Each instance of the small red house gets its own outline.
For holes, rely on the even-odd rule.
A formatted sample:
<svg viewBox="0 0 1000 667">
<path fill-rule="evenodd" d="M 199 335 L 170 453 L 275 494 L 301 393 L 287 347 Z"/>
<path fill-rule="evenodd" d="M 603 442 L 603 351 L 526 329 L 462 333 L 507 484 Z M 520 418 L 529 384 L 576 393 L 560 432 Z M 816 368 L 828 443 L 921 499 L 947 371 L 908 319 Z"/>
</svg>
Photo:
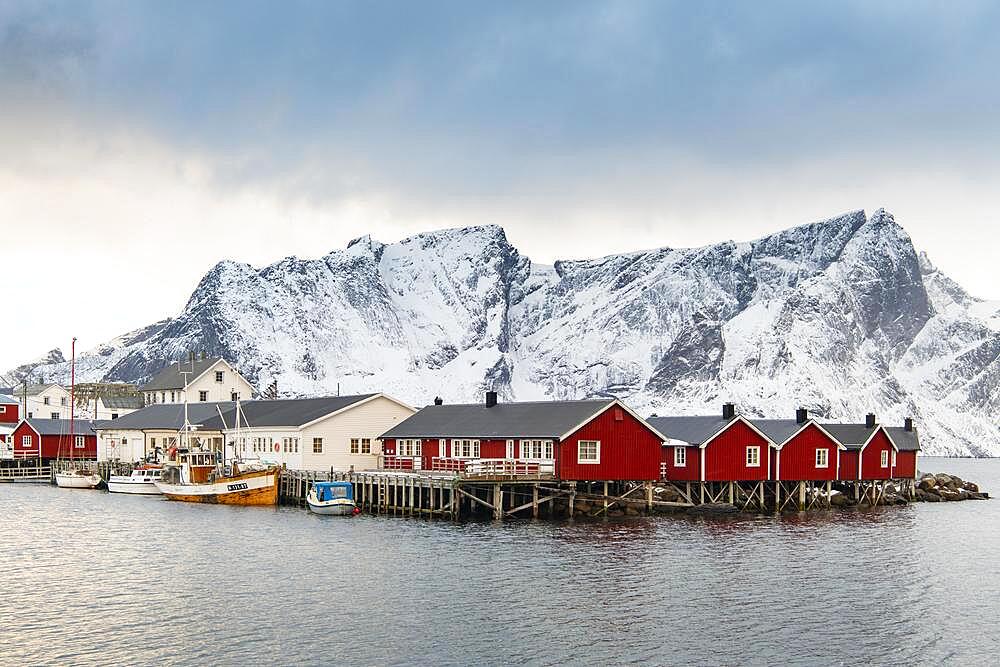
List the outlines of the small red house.
<svg viewBox="0 0 1000 667">
<path fill-rule="evenodd" d="M 722 416 L 652 417 L 648 420 L 651 426 L 666 436 L 662 450 L 661 458 L 663 478 L 676 481 L 761 481 L 768 480 L 774 442 L 750 421 L 735 414 L 734 404 L 728 403 L 723 406 Z"/>
<path fill-rule="evenodd" d="M 917 460 L 920 449 L 918 435 L 911 418 L 905 418 L 903 427 L 885 427 L 885 431 L 896 447 L 896 463 L 892 466 L 894 479 L 915 479 L 917 475 Z"/>
<path fill-rule="evenodd" d="M 45 461 L 60 458 L 69 458 L 96 459 L 97 451 L 96 434 L 90 422 L 78 419 L 73 422 L 73 437 L 70 436 L 70 421 L 55 419 L 30 419 L 21 421 L 12 433 L 14 458 L 40 458 Z"/>
<path fill-rule="evenodd" d="M 847 448 L 820 424 L 810 419 L 806 410 L 800 408 L 796 413 L 796 420 L 770 420 L 756 419 L 751 421 L 777 444 L 775 455 L 772 459 L 771 474 L 770 479 L 777 481 L 832 481 L 838 479 L 838 467 L 840 463 L 840 454 Z"/>
<path fill-rule="evenodd" d="M 839 480 L 861 480 L 865 481 L 893 479 L 893 462 L 898 456 L 898 449 L 881 425 L 877 423 L 874 414 L 868 414 L 865 424 L 825 424 L 824 428 L 847 448 L 841 452 L 841 462 L 839 476 Z"/>
<path fill-rule="evenodd" d="M 19 421 L 19 403 L 11 397 L 4 395 L 0 395 L 0 425 L 16 425 Z"/>
<path fill-rule="evenodd" d="M 446 405 L 437 401 L 381 435 L 385 468 L 452 470 L 473 474 L 496 475 L 551 475 L 557 479 L 571 481 L 651 481 L 659 478 L 662 435 L 623 404 L 615 399 L 510 403 L 498 404 L 496 392 L 487 392 L 485 403 Z"/>
</svg>

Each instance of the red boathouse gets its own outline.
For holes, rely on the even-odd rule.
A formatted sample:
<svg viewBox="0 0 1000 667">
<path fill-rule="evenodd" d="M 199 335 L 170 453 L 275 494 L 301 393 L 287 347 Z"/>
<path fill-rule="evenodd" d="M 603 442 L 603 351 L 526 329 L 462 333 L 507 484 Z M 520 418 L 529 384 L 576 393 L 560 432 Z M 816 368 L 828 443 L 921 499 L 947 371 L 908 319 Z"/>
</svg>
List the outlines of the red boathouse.
<svg viewBox="0 0 1000 667">
<path fill-rule="evenodd" d="M 383 443 L 384 468 L 396 469 L 452 470 L 474 475 L 543 475 L 569 481 L 652 481 L 659 478 L 662 435 L 616 399 L 507 403 L 498 403 L 496 392 L 487 392 L 485 403 L 446 405 L 439 400 L 394 427 L 380 437 Z"/>
<path fill-rule="evenodd" d="M 824 424 L 824 428 L 846 447 L 845 451 L 841 452 L 841 463 L 838 479 L 845 481 L 870 481 L 893 479 L 893 463 L 898 457 L 898 449 L 882 426 L 878 424 L 874 414 L 867 414 L 865 424 Z"/>
<path fill-rule="evenodd" d="M 96 434 L 90 422 L 83 420 L 75 420 L 73 424 L 74 434 L 71 441 L 69 420 L 49 419 L 28 419 L 20 422 L 12 433 L 14 458 L 51 460 L 61 458 L 96 459 L 97 453 Z"/>
<path fill-rule="evenodd" d="M 847 448 L 819 423 L 809 418 L 807 410 L 799 407 L 794 420 L 775 420 L 753 419 L 753 424 L 770 437 L 777 445 L 770 472 L 770 479 L 776 481 L 832 481 L 838 479 L 838 467 L 840 463 L 840 456 Z"/>
<path fill-rule="evenodd" d="M 720 416 L 652 417 L 648 420 L 651 426 L 665 435 L 661 458 L 662 478 L 674 481 L 705 481 L 710 482 L 761 481 L 768 480 L 774 442 L 749 420 L 735 414 L 735 405 L 726 402 Z"/>
<path fill-rule="evenodd" d="M 920 449 L 918 434 L 914 427 L 912 418 L 905 418 L 903 427 L 885 427 L 885 431 L 897 448 L 895 465 L 893 465 L 893 479 L 916 479 L 917 473 L 917 460 Z"/>
</svg>

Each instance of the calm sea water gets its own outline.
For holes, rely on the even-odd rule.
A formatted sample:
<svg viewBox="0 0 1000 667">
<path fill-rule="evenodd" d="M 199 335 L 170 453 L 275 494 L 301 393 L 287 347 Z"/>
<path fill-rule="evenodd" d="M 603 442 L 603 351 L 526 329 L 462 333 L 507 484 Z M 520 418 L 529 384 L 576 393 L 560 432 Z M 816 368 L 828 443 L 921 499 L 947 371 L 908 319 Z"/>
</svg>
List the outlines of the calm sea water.
<svg viewBox="0 0 1000 667">
<path fill-rule="evenodd" d="M 1000 500 L 770 518 L 692 519 L 673 517 L 566 522 L 454 523 L 421 519 L 317 517 L 302 510 L 201 506 L 36 485 L 0 485 L 0 664 L 28 664 L 542 664 L 899 664 L 910 663 L 997 664 L 1000 659 Z M 922 470 L 945 470 L 981 483 L 986 490 L 1000 493 L 1000 461 L 924 459 Z"/>
</svg>

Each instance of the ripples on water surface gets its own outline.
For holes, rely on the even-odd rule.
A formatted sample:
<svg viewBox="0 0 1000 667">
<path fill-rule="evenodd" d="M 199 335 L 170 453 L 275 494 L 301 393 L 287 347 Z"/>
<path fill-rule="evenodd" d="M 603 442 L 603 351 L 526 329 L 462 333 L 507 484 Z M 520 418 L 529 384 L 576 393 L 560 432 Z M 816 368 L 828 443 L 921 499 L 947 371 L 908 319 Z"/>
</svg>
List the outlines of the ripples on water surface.
<svg viewBox="0 0 1000 667">
<path fill-rule="evenodd" d="M 0 662 L 7 664 L 61 663 L 276 664 L 498 663 L 873 664 L 925 663 L 998 664 L 1000 595 L 1000 501 L 921 505 L 864 512 L 835 512 L 781 518 L 691 519 L 670 517 L 611 521 L 467 523 L 362 516 L 352 519 L 313 516 L 304 510 L 202 506 L 37 485 L 0 485 Z M 921 468 L 950 471 L 981 483 L 987 491 L 1000 492 L 1000 461 L 926 460 Z"/>
</svg>

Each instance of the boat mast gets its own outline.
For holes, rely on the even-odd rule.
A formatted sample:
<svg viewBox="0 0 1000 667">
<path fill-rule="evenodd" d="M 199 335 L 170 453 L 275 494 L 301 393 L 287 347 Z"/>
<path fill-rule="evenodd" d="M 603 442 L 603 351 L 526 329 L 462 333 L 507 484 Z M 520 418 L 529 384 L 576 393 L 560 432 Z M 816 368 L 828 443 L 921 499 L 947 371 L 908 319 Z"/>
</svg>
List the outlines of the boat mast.
<svg viewBox="0 0 1000 667">
<path fill-rule="evenodd" d="M 75 408 L 75 347 L 76 337 L 73 337 L 71 344 L 71 378 L 70 423 L 69 431 L 70 433 L 69 444 L 71 455 L 71 462 L 75 454 L 75 432 L 74 428 Z"/>
</svg>

